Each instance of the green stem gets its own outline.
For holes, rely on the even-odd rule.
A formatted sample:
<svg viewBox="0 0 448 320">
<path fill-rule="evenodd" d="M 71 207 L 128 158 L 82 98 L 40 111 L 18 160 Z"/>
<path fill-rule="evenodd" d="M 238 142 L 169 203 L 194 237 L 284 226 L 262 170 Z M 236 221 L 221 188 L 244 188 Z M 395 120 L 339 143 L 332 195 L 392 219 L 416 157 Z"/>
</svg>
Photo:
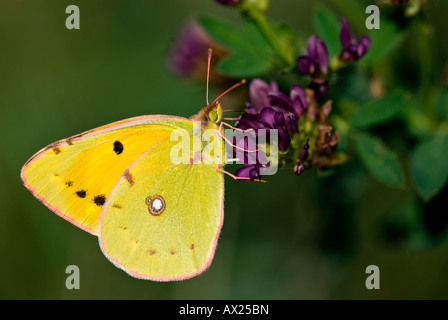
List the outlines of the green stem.
<svg viewBox="0 0 448 320">
<path fill-rule="evenodd" d="M 247 2 L 247 5 L 243 8 L 243 12 L 249 16 L 253 20 L 255 24 L 266 39 L 278 57 L 280 58 L 284 68 L 289 68 L 293 63 L 289 53 L 291 51 L 283 45 L 279 40 L 276 33 L 272 28 L 270 24 L 263 13 L 255 7 L 249 2 Z"/>
</svg>

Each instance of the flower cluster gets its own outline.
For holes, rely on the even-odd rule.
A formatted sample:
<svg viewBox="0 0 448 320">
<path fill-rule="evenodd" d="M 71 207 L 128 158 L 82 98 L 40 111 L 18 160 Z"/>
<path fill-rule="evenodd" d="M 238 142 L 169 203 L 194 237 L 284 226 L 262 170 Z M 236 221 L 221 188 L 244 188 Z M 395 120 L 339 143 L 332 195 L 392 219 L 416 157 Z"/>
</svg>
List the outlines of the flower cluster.
<svg viewBox="0 0 448 320">
<path fill-rule="evenodd" d="M 278 133 L 278 148 L 286 157 L 292 155 L 296 162 L 294 168 L 295 174 L 300 175 L 311 165 L 323 167 L 333 165 L 339 161 L 334 151 L 339 143 L 340 137 L 338 132 L 334 132 L 328 118 L 332 108 L 332 101 L 327 101 L 320 108 L 318 102 L 325 97 L 329 89 L 329 77 L 334 70 L 330 70 L 328 51 L 324 42 L 317 35 L 313 35 L 308 38 L 305 54 L 297 58 L 297 66 L 300 73 L 312 77 L 306 92 L 298 85 L 293 85 L 290 89 L 289 96 L 279 91 L 277 84 L 273 81 L 269 84 L 259 79 L 254 79 L 250 85 L 250 94 L 251 102 L 246 104 L 246 112 L 238 118 L 236 127 L 243 130 L 253 129 L 256 133 L 261 129 L 276 129 Z M 366 36 L 362 36 L 358 41 L 354 36 L 345 18 L 341 18 L 340 40 L 342 45 L 342 50 L 338 57 L 342 65 L 358 60 L 365 55 L 370 45 L 370 39 Z M 235 176 L 253 179 L 260 177 L 260 170 L 263 166 L 259 163 L 248 162 L 249 156 L 240 150 L 235 150 L 244 165 L 236 171 Z M 310 129 L 306 132 L 299 132 L 299 123 L 308 122 Z M 292 145 L 293 137 L 298 137 L 299 142 Z M 299 122 L 306 112 L 306 120 Z M 243 148 L 247 148 L 247 144 Z"/>
<path fill-rule="evenodd" d="M 288 96 L 281 92 L 275 82 L 267 83 L 259 79 L 254 79 L 250 84 L 250 93 L 251 101 L 246 104 L 246 111 L 237 120 L 236 127 L 242 130 L 254 130 L 256 135 L 264 128 L 268 133 L 270 129 L 276 129 L 278 133 L 278 147 L 282 156 L 281 164 L 295 163 L 293 173 L 300 175 L 311 166 L 324 167 L 332 166 L 342 162 L 335 151 L 340 139 L 339 133 L 333 129 L 328 118 L 332 108 L 332 102 L 328 101 L 320 107 L 315 98 L 315 92 L 310 89 L 303 89 L 298 85 L 291 86 Z M 244 165 L 235 172 L 235 176 L 253 179 L 259 179 L 263 161 L 254 162 L 254 154 L 249 152 L 251 148 L 244 142 L 243 151 L 234 148 L 235 153 Z M 234 140 L 234 145 L 238 144 Z"/>
<path fill-rule="evenodd" d="M 294 171 L 298 176 L 311 166 L 325 167 L 332 166 L 342 161 L 337 155 L 336 148 L 340 140 L 339 133 L 334 131 L 328 117 L 332 107 L 332 101 L 327 101 L 321 105 L 328 92 L 333 73 L 342 67 L 363 57 L 369 49 L 370 39 L 363 35 L 358 41 L 353 34 L 346 19 L 341 17 L 340 39 L 342 46 L 341 52 L 336 57 L 330 57 L 325 42 L 316 35 L 309 36 L 304 54 L 296 59 L 299 74 L 310 77 L 310 82 L 305 90 L 297 84 L 292 85 L 287 94 L 281 92 L 275 80 L 268 83 L 258 78 L 252 80 L 250 84 L 250 102 L 246 102 L 246 109 L 236 122 L 236 128 L 245 131 L 252 130 L 257 140 L 263 134 L 266 142 L 272 135 L 272 130 L 276 130 L 278 138 L 276 142 L 279 152 L 278 165 L 294 164 Z M 205 73 L 204 64 L 208 48 L 213 48 L 215 59 L 224 57 L 228 52 L 213 41 L 197 22 L 191 22 L 182 31 L 170 56 L 171 65 L 178 73 L 202 79 Z M 237 142 L 234 136 L 234 155 L 244 165 L 235 172 L 236 176 L 253 180 L 261 177 L 261 169 L 266 168 L 264 156 L 256 152 L 257 148 L 250 145 L 246 140 Z M 240 7 L 244 4 L 243 0 L 214 0 L 220 4 Z M 263 152 L 267 152 L 272 147 L 268 145 Z"/>
<path fill-rule="evenodd" d="M 236 124 L 237 128 L 243 130 L 253 129 L 257 135 L 261 128 L 267 131 L 274 129 L 278 131 L 278 147 L 280 151 L 286 151 L 290 148 L 292 139 L 299 131 L 298 125 L 299 119 L 307 109 L 307 101 L 304 90 L 298 85 L 291 86 L 289 96 L 279 91 L 277 84 L 273 81 L 269 84 L 260 79 L 253 79 L 250 85 L 250 92 L 251 102 L 246 104 L 247 111 L 240 116 Z M 252 179 L 260 177 L 259 170 L 262 166 L 259 163 L 253 164 L 247 162 L 247 153 L 241 156 L 242 152 L 237 150 L 235 152 L 240 154 L 240 159 L 244 159 L 244 166 L 236 171 L 235 175 L 239 177 L 247 177 Z"/>
</svg>

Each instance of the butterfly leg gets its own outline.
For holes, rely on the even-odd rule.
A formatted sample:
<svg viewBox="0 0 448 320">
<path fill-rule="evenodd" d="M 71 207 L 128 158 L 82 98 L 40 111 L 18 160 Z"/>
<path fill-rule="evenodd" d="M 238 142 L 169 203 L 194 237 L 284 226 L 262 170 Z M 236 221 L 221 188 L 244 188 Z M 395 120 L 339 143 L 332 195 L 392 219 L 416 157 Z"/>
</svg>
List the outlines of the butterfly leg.
<svg viewBox="0 0 448 320">
<path fill-rule="evenodd" d="M 256 150 L 247 150 L 243 148 L 239 147 L 235 145 L 221 133 L 224 125 L 228 127 L 241 132 L 245 132 L 246 131 L 232 126 L 229 124 L 225 122 L 221 122 L 219 127 L 220 128 L 216 129 L 216 133 L 220 136 L 230 145 L 238 149 L 242 150 L 246 152 L 257 152 L 259 151 L 258 147 Z M 225 174 L 226 174 L 236 180 L 247 180 L 251 181 L 251 179 L 247 177 L 240 177 L 236 176 L 229 172 L 224 170 L 225 169 L 220 168 L 220 164 L 217 164 L 216 169 L 217 170 Z M 252 181 L 262 182 L 266 183 L 267 181 L 259 179 L 255 179 Z"/>
<path fill-rule="evenodd" d="M 228 144 L 236 148 L 237 149 L 247 152 L 257 152 L 259 151 L 258 147 L 256 150 L 247 150 L 241 147 L 235 145 L 227 138 L 222 134 L 223 125 L 225 125 L 235 130 L 237 130 L 241 132 L 245 132 L 247 131 L 231 126 L 230 124 L 223 122 L 221 122 L 219 127 L 220 128 L 216 129 L 218 135 L 222 137 Z M 251 129 L 250 129 L 248 130 L 253 130 Z"/>
<path fill-rule="evenodd" d="M 220 168 L 220 164 L 219 163 L 216 167 L 216 171 L 217 170 L 225 174 L 226 174 L 231 177 L 235 180 L 246 180 L 251 181 L 251 179 L 247 177 L 239 177 L 234 175 L 229 172 L 224 170 L 225 169 Z M 267 181 L 259 179 L 254 179 L 253 181 L 266 183 Z"/>
</svg>

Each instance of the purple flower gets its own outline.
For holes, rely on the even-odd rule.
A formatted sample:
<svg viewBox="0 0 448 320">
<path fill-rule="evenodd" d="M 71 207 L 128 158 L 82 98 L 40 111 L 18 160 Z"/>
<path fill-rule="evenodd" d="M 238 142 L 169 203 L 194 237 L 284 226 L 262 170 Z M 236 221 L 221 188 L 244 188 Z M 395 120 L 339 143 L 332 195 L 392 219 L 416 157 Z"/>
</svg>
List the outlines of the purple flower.
<svg viewBox="0 0 448 320">
<path fill-rule="evenodd" d="M 276 109 L 285 113 L 285 117 L 289 113 L 293 113 L 297 119 L 303 114 L 307 107 L 307 102 L 304 90 L 298 85 L 292 85 L 290 89 L 290 93 L 289 97 L 280 91 L 272 92 L 268 95 L 270 106 Z"/>
<path fill-rule="evenodd" d="M 291 86 L 289 97 L 279 91 L 276 82 L 272 81 L 270 85 L 260 79 L 253 79 L 250 85 L 250 92 L 251 102 L 246 104 L 247 112 L 252 115 L 260 114 L 266 107 L 282 113 L 285 120 L 285 127 L 287 131 L 291 135 L 298 131 L 297 124 L 299 118 L 307 108 L 307 102 L 304 90 L 298 85 Z M 241 119 L 238 123 L 242 125 L 241 129 L 258 128 L 252 121 L 257 117 L 250 118 L 246 116 Z M 262 120 L 262 122 L 266 123 L 266 119 Z M 268 121 L 269 123 L 273 123 L 272 121 Z"/>
<path fill-rule="evenodd" d="M 239 118 L 237 121 L 236 127 L 242 130 L 246 130 L 253 129 L 256 131 L 258 129 L 265 129 L 266 125 L 260 120 L 260 114 L 243 113 Z"/>
<path fill-rule="evenodd" d="M 273 80 L 270 85 L 260 79 L 253 79 L 250 85 L 250 92 L 251 102 L 246 104 L 248 112 L 242 115 L 238 121 L 236 127 L 244 130 L 251 129 L 277 129 L 278 133 L 280 150 L 286 150 L 290 144 L 290 138 L 294 133 L 298 132 L 298 119 L 303 114 L 307 107 L 307 101 L 304 90 L 298 85 L 291 86 L 289 97 L 279 91 L 276 83 Z"/>
<path fill-rule="evenodd" d="M 252 138 L 255 138 L 255 133 L 254 136 L 245 138 L 243 141 L 237 139 L 240 137 L 235 136 L 233 139 L 233 145 L 238 147 L 234 147 L 232 157 L 236 157 L 244 166 L 246 166 L 258 163 L 258 152 L 248 152 L 257 150 L 256 141 Z M 251 141 L 249 144 L 249 139 Z"/>
<path fill-rule="evenodd" d="M 340 22 L 341 20 L 342 27 L 340 33 L 340 38 L 342 45 L 343 49 L 340 55 L 341 59 L 347 62 L 355 61 L 359 59 L 364 56 L 367 52 L 370 46 L 370 38 L 364 35 L 358 41 L 353 34 L 345 17 L 341 17 Z"/>
<path fill-rule="evenodd" d="M 251 114 L 256 114 L 260 112 L 264 108 L 270 106 L 270 102 L 269 95 L 275 94 L 279 92 L 278 87 L 275 81 L 272 81 L 270 85 L 260 79 L 255 79 L 251 81 L 249 91 L 250 89 L 250 95 L 251 103 L 246 103 L 247 111 Z"/>
<path fill-rule="evenodd" d="M 213 49 L 213 55 L 212 64 L 226 54 L 225 49 L 215 42 L 195 20 L 192 20 L 185 25 L 180 31 L 173 46 L 169 52 L 168 57 L 168 63 L 170 68 L 176 73 L 185 76 L 190 76 L 203 79 L 207 71 L 207 63 L 206 65 L 208 51 L 209 47 Z"/>
<path fill-rule="evenodd" d="M 278 132 L 278 146 L 280 150 L 287 150 L 291 142 L 290 134 L 288 133 L 288 129 L 286 125 L 285 118 L 284 114 L 280 111 L 278 111 L 273 108 L 268 107 L 268 108 L 263 109 L 259 116 L 260 116 L 261 121 L 265 124 L 267 129 L 276 129 Z"/>
<path fill-rule="evenodd" d="M 316 79 L 312 79 L 308 87 L 309 89 L 313 90 L 315 99 L 320 102 L 327 94 L 329 89 L 329 85 L 327 81 L 326 80 Z"/>
<path fill-rule="evenodd" d="M 261 178 L 260 172 L 260 168 L 264 167 L 263 166 L 262 164 L 252 164 L 254 165 L 250 165 L 244 166 L 236 170 L 235 175 L 235 176 L 240 177 L 249 178 L 252 180 Z"/>
<path fill-rule="evenodd" d="M 249 178 L 252 180 L 261 178 L 260 169 L 264 167 L 261 163 L 267 163 L 267 159 L 265 154 L 258 152 L 256 143 L 255 138 L 259 137 L 259 134 L 247 137 L 240 137 L 245 140 L 238 140 L 239 136 L 234 136 L 233 141 L 233 145 L 239 147 L 233 149 L 233 156 L 239 159 L 243 163 L 243 167 L 239 168 L 234 174 L 238 177 L 242 177 Z M 250 142 L 248 141 L 253 140 Z"/>
<path fill-rule="evenodd" d="M 216 0 L 214 1 L 223 5 L 235 5 L 240 3 L 244 0 Z"/>
<path fill-rule="evenodd" d="M 329 68 L 328 55 L 327 49 L 325 44 L 320 38 L 315 35 L 309 37 L 307 43 L 307 47 L 305 55 L 298 58 L 297 63 L 300 72 L 304 75 L 310 75 L 314 78 L 317 78 L 328 75 Z"/>
<path fill-rule="evenodd" d="M 278 146 L 280 150 L 287 150 L 290 144 L 291 140 L 285 120 L 285 116 L 282 112 L 270 107 L 266 107 L 258 114 L 252 114 L 246 113 L 241 116 L 238 121 L 236 127 L 240 129 L 245 130 L 254 129 L 257 136 L 261 130 L 258 129 L 263 129 L 267 131 L 268 135 L 270 129 L 274 129 L 278 130 Z M 237 150 L 237 152 L 241 150 Z"/>
</svg>

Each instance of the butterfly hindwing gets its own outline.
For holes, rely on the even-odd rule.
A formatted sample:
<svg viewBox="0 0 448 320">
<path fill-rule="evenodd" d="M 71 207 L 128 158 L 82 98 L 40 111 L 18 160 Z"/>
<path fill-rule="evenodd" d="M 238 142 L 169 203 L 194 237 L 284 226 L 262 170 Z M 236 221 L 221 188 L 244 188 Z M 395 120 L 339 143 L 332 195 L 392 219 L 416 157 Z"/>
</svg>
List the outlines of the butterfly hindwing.
<svg viewBox="0 0 448 320">
<path fill-rule="evenodd" d="M 202 272 L 209 266 L 213 257 L 217 240 L 223 221 L 223 174 L 216 170 L 216 165 L 203 163 L 191 164 L 173 164 L 170 158 L 170 151 L 175 143 L 168 138 L 154 145 L 133 163 L 121 177 L 106 202 L 100 217 L 100 246 L 107 257 L 116 265 L 135 277 L 162 281 L 179 280 L 189 278 Z"/>
<path fill-rule="evenodd" d="M 156 143 L 170 136 L 173 129 L 186 126 L 190 123 L 187 119 L 175 117 L 154 115 L 138 117 L 116 122 L 52 144 L 36 153 L 22 168 L 21 176 L 25 185 L 36 197 L 53 211 L 82 229 L 94 234 L 98 234 L 99 215 L 112 189 L 128 166 L 138 157 Z"/>
</svg>

